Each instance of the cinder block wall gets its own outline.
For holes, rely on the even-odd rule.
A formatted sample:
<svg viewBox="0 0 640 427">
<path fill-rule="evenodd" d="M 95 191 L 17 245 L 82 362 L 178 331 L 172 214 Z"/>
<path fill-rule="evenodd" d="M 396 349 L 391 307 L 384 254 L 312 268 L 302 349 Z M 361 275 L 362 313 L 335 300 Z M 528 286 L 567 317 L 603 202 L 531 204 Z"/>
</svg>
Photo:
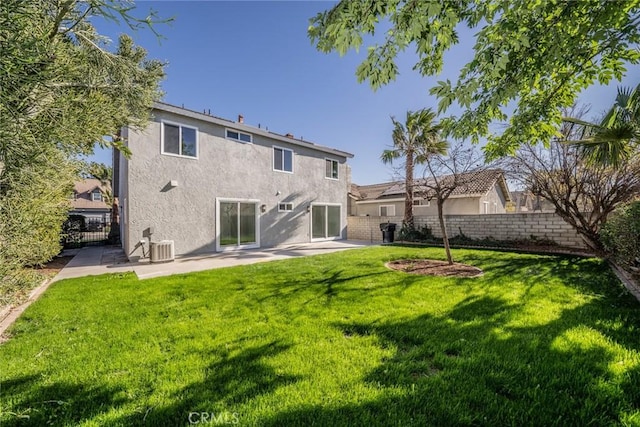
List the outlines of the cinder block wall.
<svg viewBox="0 0 640 427">
<path fill-rule="evenodd" d="M 523 213 L 521 214 L 457 215 L 449 215 L 445 217 L 449 237 L 453 237 L 462 233 L 469 237 L 479 239 L 491 237 L 497 240 L 508 240 L 529 239 L 533 236 L 552 240 L 561 246 L 585 249 L 584 241 L 571 226 L 554 213 Z M 399 228 L 402 223 L 402 217 L 370 217 L 349 216 L 348 221 L 348 240 L 365 240 L 375 242 L 382 242 L 382 235 L 378 225 L 385 222 L 397 223 Z M 437 216 L 415 216 L 415 224 L 418 229 L 425 225 L 430 227 L 435 237 L 441 237 L 440 227 Z"/>
</svg>

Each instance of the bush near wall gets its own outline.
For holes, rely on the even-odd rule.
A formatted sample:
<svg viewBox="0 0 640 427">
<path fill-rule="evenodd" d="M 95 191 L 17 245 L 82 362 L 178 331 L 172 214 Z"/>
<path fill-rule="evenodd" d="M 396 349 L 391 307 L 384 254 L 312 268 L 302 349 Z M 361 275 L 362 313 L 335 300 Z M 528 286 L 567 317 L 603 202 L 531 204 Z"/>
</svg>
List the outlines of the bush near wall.
<svg viewBox="0 0 640 427">
<path fill-rule="evenodd" d="M 636 201 L 618 208 L 603 227 L 601 231 L 601 238 L 606 250 L 611 253 L 614 260 L 618 263 L 627 268 L 636 269 L 640 273 L 640 201 Z"/>
</svg>

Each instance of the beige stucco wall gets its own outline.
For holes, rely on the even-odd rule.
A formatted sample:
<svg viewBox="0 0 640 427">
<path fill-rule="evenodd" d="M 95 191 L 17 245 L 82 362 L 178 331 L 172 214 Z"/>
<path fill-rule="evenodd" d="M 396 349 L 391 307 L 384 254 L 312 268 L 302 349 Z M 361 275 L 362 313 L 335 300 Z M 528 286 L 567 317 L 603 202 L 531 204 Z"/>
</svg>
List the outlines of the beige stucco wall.
<svg viewBox="0 0 640 427">
<path fill-rule="evenodd" d="M 479 208 L 481 213 L 485 213 L 484 208 L 484 201 L 488 203 L 489 212 L 487 212 L 491 214 L 502 213 L 506 213 L 506 200 L 502 191 L 499 191 L 498 186 L 493 186 L 491 190 L 484 196 L 480 198 L 480 204 Z"/>
<path fill-rule="evenodd" d="M 479 197 L 467 197 L 465 198 L 451 198 L 445 201 L 443 208 L 445 214 L 479 214 Z M 372 203 L 356 203 L 355 208 L 355 216 L 379 216 L 379 210 L 380 206 L 395 205 L 395 216 L 404 216 L 404 201 L 388 202 L 381 202 Z M 437 215 L 437 206 L 435 200 L 431 200 L 429 206 L 422 205 L 414 206 L 414 215 Z"/>
<path fill-rule="evenodd" d="M 404 201 L 400 202 L 396 201 L 385 201 L 387 202 L 373 203 L 355 203 L 354 215 L 359 216 L 379 216 L 380 206 L 395 206 L 395 216 L 402 216 L 404 211 Z"/>
<path fill-rule="evenodd" d="M 478 195 L 465 197 L 454 196 L 449 198 L 444 202 L 443 211 L 445 215 L 464 215 L 483 214 L 487 213 L 492 214 L 497 214 L 506 213 L 506 199 L 499 186 L 495 185 L 486 194 L 479 196 Z M 351 215 L 358 216 L 379 216 L 379 207 L 385 205 L 392 205 L 396 206 L 395 215 L 400 217 L 404 216 L 404 200 L 400 201 L 386 201 L 382 200 L 374 202 L 369 201 L 355 202 L 351 211 Z M 423 205 L 414 206 L 414 215 L 437 215 L 437 204 L 436 200 L 431 200 L 429 206 Z M 487 208 L 485 212 L 485 204 Z"/>
<path fill-rule="evenodd" d="M 121 165 L 122 189 L 127 189 L 120 199 L 125 199 L 126 222 L 123 226 L 123 244 L 128 255 L 134 258 L 141 255 L 140 240 L 149 238 L 149 227 L 152 231 L 151 240 L 174 240 L 176 254 L 206 253 L 216 251 L 216 198 L 251 199 L 265 205 L 266 211 L 260 214 L 260 243 L 262 247 L 310 241 L 310 216 L 306 207 L 312 204 L 339 204 L 341 209 L 343 237 L 346 237 L 347 195 L 349 187 L 346 158 L 254 134 L 253 143 L 247 144 L 226 139 L 224 126 L 169 112 L 156 110 L 148 128 L 143 131 L 130 130 L 128 144 L 133 157 Z M 161 119 L 198 128 L 198 159 L 194 159 L 161 154 Z M 273 170 L 273 145 L 294 150 L 293 174 Z M 339 160 L 339 180 L 325 179 L 325 157 Z M 289 202 L 294 204 L 293 212 L 278 212 L 279 202 Z M 177 188 L 168 184 L 173 180 L 178 182 Z"/>
</svg>

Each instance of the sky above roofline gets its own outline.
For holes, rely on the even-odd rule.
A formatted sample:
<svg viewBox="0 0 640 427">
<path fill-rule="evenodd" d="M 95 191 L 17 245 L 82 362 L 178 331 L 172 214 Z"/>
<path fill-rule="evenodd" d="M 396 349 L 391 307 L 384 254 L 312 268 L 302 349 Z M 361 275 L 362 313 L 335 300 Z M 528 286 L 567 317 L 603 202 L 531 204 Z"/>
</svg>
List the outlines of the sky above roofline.
<svg viewBox="0 0 640 427">
<path fill-rule="evenodd" d="M 152 8 L 162 17 L 174 17 L 174 22 L 155 27 L 165 37 L 159 40 L 149 31 L 132 32 L 125 26 L 110 22 L 95 21 L 99 33 L 116 40 L 120 33 L 130 33 L 136 43 L 148 50 L 149 57 L 167 62 L 167 76 L 162 85 L 165 95 L 162 101 L 197 111 L 210 111 L 213 115 L 233 121 L 239 114 L 243 114 L 246 124 L 281 134 L 290 133 L 307 141 L 355 154 L 348 162 L 352 170 L 352 182 L 362 185 L 397 180 L 399 176 L 395 167 L 381 164 L 380 153 L 391 146 L 392 116 L 403 117 L 406 111 L 437 106 L 437 100 L 427 92 L 439 79 L 455 79 L 461 66 L 471 58 L 474 30 L 463 29 L 460 34 L 460 43 L 445 55 L 445 69 L 439 77 L 425 78 L 411 68 L 416 61 L 413 51 L 403 52 L 398 59 L 400 74 L 397 80 L 375 92 L 366 84 L 358 84 L 355 74 L 356 67 L 364 58 L 366 50 L 342 56 L 317 52 L 306 33 L 310 18 L 319 12 L 330 8 L 333 2 L 215 1 L 139 1 L 135 3 L 142 16 Z M 607 87 L 595 86 L 581 94 L 580 101 L 592 105 L 591 116 L 598 116 L 613 103 L 618 85 L 631 86 L 640 81 L 640 67 L 630 68 L 623 82 L 614 82 Z M 111 164 L 110 153 L 106 150 L 98 150 L 92 160 Z"/>
</svg>

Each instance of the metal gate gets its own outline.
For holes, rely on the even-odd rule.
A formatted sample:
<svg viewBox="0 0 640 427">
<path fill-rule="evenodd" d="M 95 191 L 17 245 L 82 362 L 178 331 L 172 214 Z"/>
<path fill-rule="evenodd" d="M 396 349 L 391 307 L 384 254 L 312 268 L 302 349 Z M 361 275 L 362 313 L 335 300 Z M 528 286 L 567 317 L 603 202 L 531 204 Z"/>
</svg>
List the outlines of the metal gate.
<svg viewBox="0 0 640 427">
<path fill-rule="evenodd" d="M 80 215 L 70 215 L 64 224 L 61 238 L 64 248 L 78 248 L 90 245 L 104 245 L 108 243 L 110 231 L 112 225 L 110 215 L 106 215 L 101 218 L 91 217 L 87 217 Z"/>
</svg>

